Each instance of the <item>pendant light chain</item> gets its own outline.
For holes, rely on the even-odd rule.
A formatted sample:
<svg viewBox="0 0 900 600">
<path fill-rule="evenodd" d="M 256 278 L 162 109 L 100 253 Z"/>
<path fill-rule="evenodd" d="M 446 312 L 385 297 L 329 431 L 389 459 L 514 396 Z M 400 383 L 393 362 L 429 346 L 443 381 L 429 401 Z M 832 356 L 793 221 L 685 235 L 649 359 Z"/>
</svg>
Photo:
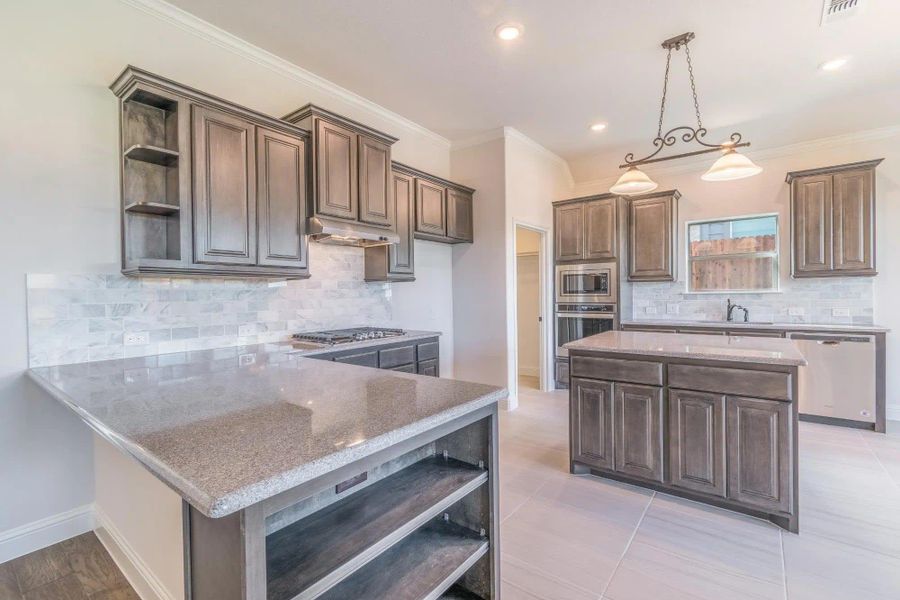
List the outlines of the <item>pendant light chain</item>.
<svg viewBox="0 0 900 600">
<path fill-rule="evenodd" d="M 667 87 L 669 76 L 671 57 L 672 51 L 670 47 L 668 50 L 665 70 L 663 90 L 660 108 L 660 112 L 658 126 L 657 138 L 662 138 L 662 130 L 665 107 L 667 92 Z"/>
<path fill-rule="evenodd" d="M 689 49 L 689 44 L 685 41 L 685 48 L 690 82 L 692 91 L 695 110 L 698 125 L 698 129 L 703 129 L 698 99 L 690 52 Z"/>
</svg>

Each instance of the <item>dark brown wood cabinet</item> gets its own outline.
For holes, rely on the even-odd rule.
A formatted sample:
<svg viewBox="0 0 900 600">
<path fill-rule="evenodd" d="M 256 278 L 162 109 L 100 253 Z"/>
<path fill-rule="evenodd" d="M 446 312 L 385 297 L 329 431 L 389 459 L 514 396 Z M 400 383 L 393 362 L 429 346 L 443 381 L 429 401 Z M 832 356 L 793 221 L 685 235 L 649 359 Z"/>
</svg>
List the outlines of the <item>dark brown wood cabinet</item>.
<svg viewBox="0 0 900 600">
<path fill-rule="evenodd" d="M 448 188 L 447 193 L 447 237 L 466 242 L 473 242 L 473 197 L 472 193 L 456 188 Z"/>
<path fill-rule="evenodd" d="M 555 261 L 560 262 L 589 260 L 596 261 L 614 260 L 617 255 L 618 239 L 617 210 L 618 198 L 609 194 L 555 202 L 554 209 Z"/>
<path fill-rule="evenodd" d="M 315 149 L 316 179 L 316 196 L 314 209 L 316 213 L 355 221 L 357 216 L 359 199 L 357 178 L 358 174 L 357 164 L 358 136 L 354 131 L 324 119 L 315 119 L 316 130 Z"/>
<path fill-rule="evenodd" d="M 577 378 L 571 378 L 571 387 L 572 451 L 574 459 L 597 468 L 611 469 L 615 467 L 614 425 L 613 418 L 613 383 Z"/>
<path fill-rule="evenodd" d="M 446 187 L 442 185 L 425 179 L 416 178 L 416 233 L 430 234 L 441 237 L 445 237 L 447 233 L 446 206 Z"/>
<path fill-rule="evenodd" d="M 675 486 L 723 497 L 726 493 L 725 418 L 725 396 L 718 394 L 678 390 L 669 390 L 669 463 L 671 483 Z"/>
<path fill-rule="evenodd" d="M 367 136 L 358 136 L 359 209 L 359 217 L 361 221 L 371 224 L 389 227 L 396 223 L 391 190 L 391 174 L 390 145 Z"/>
<path fill-rule="evenodd" d="M 628 281 L 674 281 L 676 277 L 677 237 L 677 204 L 680 194 L 676 189 L 627 199 L 628 223 L 627 239 L 628 255 Z"/>
<path fill-rule="evenodd" d="M 394 219 L 399 237 L 399 243 L 390 245 L 365 248 L 365 281 L 414 281 L 414 242 L 415 212 L 414 208 L 415 194 L 415 181 L 414 176 L 396 168 L 392 173 L 392 186 L 391 193 L 393 197 L 391 202 L 394 212 Z"/>
<path fill-rule="evenodd" d="M 875 263 L 875 169 L 882 159 L 789 173 L 786 180 L 791 186 L 792 277 L 871 276 L 877 274 Z"/>
<path fill-rule="evenodd" d="M 257 128 L 257 181 L 258 265 L 308 268 L 306 228 L 307 180 L 306 174 L 307 156 L 307 144 L 305 139 L 265 128 Z"/>
<path fill-rule="evenodd" d="M 307 189 L 309 162 L 309 133 L 305 130 L 134 67 L 127 67 L 110 87 L 119 99 L 122 178 L 122 272 L 127 275 L 196 275 L 289 278 L 308 277 L 306 246 Z"/>
<path fill-rule="evenodd" d="M 345 363 L 436 377 L 440 377 L 439 354 L 439 339 L 434 337 L 410 341 L 389 342 L 367 347 L 308 355 L 314 359 L 341 362 Z"/>
<path fill-rule="evenodd" d="M 761 509 L 788 512 L 792 511 L 792 463 L 797 457 L 792 457 L 792 430 L 791 405 L 787 402 L 730 396 L 726 399 L 726 428 L 728 432 L 727 455 L 727 497 L 732 500 Z"/>
<path fill-rule="evenodd" d="M 663 440 L 664 426 L 663 421 L 662 388 L 650 386 L 621 383 L 615 383 L 615 470 L 621 473 L 654 481 L 663 481 Z"/>
</svg>

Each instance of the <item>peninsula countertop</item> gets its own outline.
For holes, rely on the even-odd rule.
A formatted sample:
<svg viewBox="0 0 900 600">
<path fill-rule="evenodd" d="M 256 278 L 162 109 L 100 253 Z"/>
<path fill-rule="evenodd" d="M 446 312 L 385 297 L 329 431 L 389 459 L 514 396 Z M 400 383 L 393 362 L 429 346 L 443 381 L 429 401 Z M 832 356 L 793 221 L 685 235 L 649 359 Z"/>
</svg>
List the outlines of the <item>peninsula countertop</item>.
<svg viewBox="0 0 900 600">
<path fill-rule="evenodd" d="M 642 326 L 657 327 L 679 327 L 732 330 L 773 330 L 786 331 L 860 333 L 883 333 L 890 332 L 889 328 L 873 324 L 809 323 L 744 322 L 740 321 L 729 322 L 724 320 L 718 321 L 666 319 L 641 319 L 637 320 L 621 320 L 621 325 L 627 327 L 638 327 Z"/>
<path fill-rule="evenodd" d="M 788 339 L 694 334 L 680 334 L 631 331 L 609 331 L 568 343 L 564 347 L 570 351 L 601 352 L 645 356 L 684 358 L 765 364 L 806 366 L 806 360 L 793 341 Z"/>
<path fill-rule="evenodd" d="M 135 458 L 192 505 L 209 517 L 222 517 L 502 399 L 507 391 L 498 387 L 303 358 L 287 344 L 258 345 L 37 368 L 28 371 L 32 380 L 74 411 L 101 436 Z"/>
</svg>

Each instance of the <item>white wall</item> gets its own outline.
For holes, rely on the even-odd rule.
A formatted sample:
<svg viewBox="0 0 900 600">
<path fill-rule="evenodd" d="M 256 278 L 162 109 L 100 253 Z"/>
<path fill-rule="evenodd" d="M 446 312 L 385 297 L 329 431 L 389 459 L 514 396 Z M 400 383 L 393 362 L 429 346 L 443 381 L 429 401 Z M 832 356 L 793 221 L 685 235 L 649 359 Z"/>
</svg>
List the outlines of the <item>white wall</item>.
<svg viewBox="0 0 900 600">
<path fill-rule="evenodd" d="M 538 377 L 540 373 L 540 335 L 541 325 L 537 318 L 541 316 L 540 255 L 541 236 L 537 233 L 522 227 L 516 227 L 516 303 L 518 375 Z"/>
<path fill-rule="evenodd" d="M 130 63 L 277 117 L 311 101 L 399 137 L 393 158 L 441 176 L 449 176 L 450 156 L 448 141 L 261 51 L 249 49 L 225 33 L 211 29 L 198 32 L 196 21 L 175 11 L 162 18 L 136 1 L 88 0 L 81 2 L 5 2 L 0 20 L 0 59 L 5 80 L 0 93 L 0 114 L 5 115 L 0 141 L 0 205 L 6 217 L 0 220 L 0 244 L 7 258 L 0 266 L 0 310 L 6 315 L 0 364 L 0 533 L 93 501 L 92 437 L 78 419 L 22 379 L 27 365 L 24 273 L 106 273 L 119 270 L 119 220 L 117 104 L 107 85 Z M 452 331 L 452 308 L 448 298 L 451 248 L 417 243 L 417 283 L 394 285 L 398 324 Z M 442 340 L 443 370 L 449 372 L 453 343 L 451 334 Z"/>
<path fill-rule="evenodd" d="M 659 183 L 661 189 L 677 188 L 683 195 L 679 203 L 679 280 L 684 282 L 684 222 L 693 220 L 777 211 L 781 228 L 781 278 L 783 287 L 790 288 L 789 186 L 785 182 L 785 173 L 792 171 L 879 158 L 885 159 L 876 172 L 877 266 L 879 273 L 875 278 L 874 321 L 893 330 L 887 337 L 887 383 L 888 419 L 900 419 L 900 313 L 893 309 L 900 294 L 900 246 L 897 242 L 897 231 L 900 227 L 900 126 L 815 141 L 783 148 L 754 151 L 752 147 L 746 154 L 765 169 L 761 175 L 744 180 L 714 183 L 701 181 L 699 177 L 713 159 L 708 157 L 701 160 L 678 164 L 668 169 L 646 169 L 647 173 Z M 576 184 L 576 195 L 582 195 L 606 192 L 618 174 L 611 171 L 609 177 Z"/>
</svg>

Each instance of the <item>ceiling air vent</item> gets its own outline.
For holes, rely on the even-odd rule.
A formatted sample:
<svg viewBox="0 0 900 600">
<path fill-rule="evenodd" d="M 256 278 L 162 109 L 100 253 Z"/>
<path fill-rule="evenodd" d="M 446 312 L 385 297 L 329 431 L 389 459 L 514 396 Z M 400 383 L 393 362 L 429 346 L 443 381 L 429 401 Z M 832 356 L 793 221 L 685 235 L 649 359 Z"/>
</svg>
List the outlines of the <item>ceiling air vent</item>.
<svg viewBox="0 0 900 600">
<path fill-rule="evenodd" d="M 837 20 L 853 16 L 857 14 L 864 0 L 824 0 L 821 24 L 824 25 Z"/>
</svg>

